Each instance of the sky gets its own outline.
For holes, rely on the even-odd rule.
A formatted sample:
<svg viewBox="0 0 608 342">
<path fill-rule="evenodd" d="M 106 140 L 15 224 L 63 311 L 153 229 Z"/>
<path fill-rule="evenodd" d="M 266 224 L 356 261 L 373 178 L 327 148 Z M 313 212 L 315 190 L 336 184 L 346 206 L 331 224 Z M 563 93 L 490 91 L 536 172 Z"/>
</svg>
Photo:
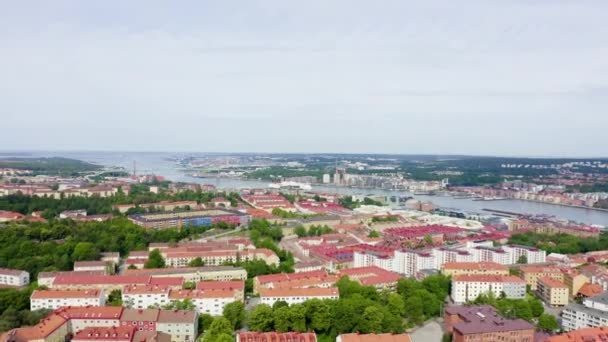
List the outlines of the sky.
<svg viewBox="0 0 608 342">
<path fill-rule="evenodd" d="M 327 0 L 109 1 L 16 1 L 0 0 L 0 149 L 238 152 L 316 152 L 608 157 L 608 0 L 394 0 Z"/>
</svg>

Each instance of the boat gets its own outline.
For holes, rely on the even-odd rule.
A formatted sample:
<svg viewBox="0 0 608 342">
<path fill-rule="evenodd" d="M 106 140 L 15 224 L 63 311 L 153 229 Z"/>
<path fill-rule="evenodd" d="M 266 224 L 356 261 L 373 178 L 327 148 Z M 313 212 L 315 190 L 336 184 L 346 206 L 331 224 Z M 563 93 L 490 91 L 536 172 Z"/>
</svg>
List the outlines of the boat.
<svg viewBox="0 0 608 342">
<path fill-rule="evenodd" d="M 309 184 L 290 181 L 283 181 L 285 182 L 275 183 L 270 183 L 267 187 L 274 189 L 289 189 L 306 190 L 304 191 L 312 190 L 312 186 Z"/>
</svg>

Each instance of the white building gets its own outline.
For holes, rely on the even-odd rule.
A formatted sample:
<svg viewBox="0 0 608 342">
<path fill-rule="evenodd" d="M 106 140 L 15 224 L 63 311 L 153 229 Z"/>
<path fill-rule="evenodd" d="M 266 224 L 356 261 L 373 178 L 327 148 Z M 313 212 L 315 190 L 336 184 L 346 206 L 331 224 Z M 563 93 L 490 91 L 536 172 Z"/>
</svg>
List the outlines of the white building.
<svg viewBox="0 0 608 342">
<path fill-rule="evenodd" d="M 513 276 L 481 275 L 458 275 L 453 277 L 452 282 L 451 296 L 455 303 L 460 304 L 475 300 L 479 295 L 492 293 L 497 298 L 504 294 L 506 298 L 515 299 L 525 298 L 526 292 L 526 283 L 523 279 Z"/>
<path fill-rule="evenodd" d="M 393 263 L 393 268 L 391 271 L 409 276 L 415 276 L 421 269 L 438 269 L 437 260 L 433 253 L 428 251 L 404 250 L 397 250 L 395 253 L 395 260 Z"/>
<path fill-rule="evenodd" d="M 110 265 L 108 262 L 99 260 L 101 261 L 78 261 L 74 262 L 74 268 L 73 270 L 77 272 L 82 271 L 95 271 L 108 272 L 110 269 Z"/>
<path fill-rule="evenodd" d="M 271 306 L 278 301 L 286 301 L 289 305 L 301 303 L 307 300 L 314 299 L 318 299 L 322 300 L 327 299 L 339 299 L 339 292 L 338 288 L 332 287 L 330 288 L 279 288 L 269 289 L 265 288 L 259 289 L 260 298 L 262 304 L 266 304 Z"/>
<path fill-rule="evenodd" d="M 562 314 L 562 326 L 563 330 L 568 331 L 586 328 L 608 326 L 608 292 L 603 293 L 583 300 L 583 304 L 572 303 L 564 307 Z"/>
<path fill-rule="evenodd" d="M 331 178 L 330 174 L 323 174 L 323 176 L 322 180 L 323 184 L 327 184 L 331 183 Z"/>
<path fill-rule="evenodd" d="M 0 285 L 3 285 L 16 287 L 20 287 L 28 285 L 30 280 L 28 272 L 20 270 L 8 269 L 4 268 L 0 268 Z"/>
<path fill-rule="evenodd" d="M 198 336 L 198 316 L 195 311 L 179 310 L 161 310 L 158 315 L 158 319 L 156 325 L 156 330 L 171 335 L 171 342 L 194 342 Z"/>
<path fill-rule="evenodd" d="M 437 264 L 440 269 L 444 264 L 448 263 L 457 262 L 475 262 L 479 261 L 475 259 L 475 255 L 467 250 L 450 248 L 438 248 L 433 250 L 432 253 L 436 259 Z"/>
<path fill-rule="evenodd" d="M 168 286 L 163 286 L 147 285 L 143 286 L 131 285 L 126 285 L 122 291 L 122 300 L 125 306 L 137 309 L 144 309 L 155 306 L 161 307 L 169 303 L 169 294 L 171 290 Z"/>
<path fill-rule="evenodd" d="M 527 263 L 531 264 L 538 263 L 542 263 L 546 262 L 546 251 L 534 247 L 515 245 L 506 245 L 502 247 L 509 255 L 511 264 L 516 264 L 521 256 L 525 256 Z"/>
<path fill-rule="evenodd" d="M 87 306 L 98 307 L 105 305 L 105 295 L 103 290 L 93 289 L 71 289 L 69 290 L 35 290 L 32 294 L 30 300 L 30 307 L 32 311 L 42 309 L 49 309 L 54 310 L 63 307 L 83 307 Z"/>
<path fill-rule="evenodd" d="M 480 247 L 482 246 L 470 249 L 471 254 L 473 254 L 474 261 L 479 262 L 494 262 L 503 265 L 508 265 L 513 263 L 511 261 L 512 257 L 508 252 L 501 248 L 493 247 Z"/>
</svg>

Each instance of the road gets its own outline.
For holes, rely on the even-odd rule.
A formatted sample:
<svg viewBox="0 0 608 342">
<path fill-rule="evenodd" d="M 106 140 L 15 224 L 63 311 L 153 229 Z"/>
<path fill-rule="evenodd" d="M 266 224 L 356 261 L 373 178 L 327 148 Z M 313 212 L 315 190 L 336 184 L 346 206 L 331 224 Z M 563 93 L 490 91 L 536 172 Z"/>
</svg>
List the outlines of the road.
<svg viewBox="0 0 608 342">
<path fill-rule="evenodd" d="M 425 342 L 438 341 L 442 341 L 443 334 L 443 330 L 441 325 L 436 321 L 434 320 L 430 322 L 419 328 L 410 334 L 411 338 L 412 338 L 412 342 Z"/>
</svg>

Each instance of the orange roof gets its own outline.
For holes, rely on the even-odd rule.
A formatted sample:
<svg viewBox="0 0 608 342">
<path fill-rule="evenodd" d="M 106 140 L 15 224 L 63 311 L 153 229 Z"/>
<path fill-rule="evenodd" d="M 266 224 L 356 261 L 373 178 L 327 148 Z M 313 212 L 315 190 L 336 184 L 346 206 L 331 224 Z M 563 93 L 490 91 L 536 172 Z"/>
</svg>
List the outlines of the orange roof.
<svg viewBox="0 0 608 342">
<path fill-rule="evenodd" d="M 549 277 L 543 277 L 538 279 L 538 282 L 543 284 L 551 288 L 569 288 L 565 284 L 557 280 L 553 279 Z"/>
<path fill-rule="evenodd" d="M 206 291 L 229 290 L 244 290 L 245 286 L 245 282 L 242 280 L 238 281 L 202 281 L 197 284 L 197 289 Z"/>
<path fill-rule="evenodd" d="M 508 267 L 494 262 L 449 262 L 444 264 L 443 269 L 454 269 L 475 270 L 495 270 L 508 271 Z"/>
<path fill-rule="evenodd" d="M 470 282 L 499 282 L 506 283 L 504 282 L 519 283 L 525 283 L 524 280 L 515 276 L 491 275 L 457 275 L 453 277 L 453 281 Z"/>
<path fill-rule="evenodd" d="M 608 327 L 599 327 L 597 328 L 588 328 L 571 331 L 563 334 L 550 337 L 545 342 L 586 342 L 605 341 L 608 337 Z"/>
<path fill-rule="evenodd" d="M 551 266 L 524 266 L 520 267 L 521 272 L 526 273 L 562 273 L 562 272 L 559 268 Z"/>
<path fill-rule="evenodd" d="M 80 331 L 76 332 L 72 339 L 73 340 L 88 340 L 97 341 L 101 340 L 106 341 L 131 341 L 135 332 L 136 327 L 130 326 L 128 327 L 87 327 Z"/>
<path fill-rule="evenodd" d="M 596 284 L 586 283 L 580 288 L 579 293 L 580 294 L 586 297 L 591 297 L 599 294 L 605 291 L 603 289 L 601 285 Z"/>
<path fill-rule="evenodd" d="M 119 319 L 123 311 L 123 307 L 116 307 L 110 306 L 96 307 L 88 306 L 86 307 L 64 307 L 56 310 L 55 314 L 59 315 L 66 319 L 89 319 L 93 318 L 110 319 Z"/>
<path fill-rule="evenodd" d="M 66 319 L 58 315 L 53 314 L 41 320 L 38 324 L 34 326 L 21 329 L 17 329 L 16 333 L 18 337 L 17 341 L 18 340 L 22 340 L 27 341 L 32 340 L 45 339 L 54 332 L 65 324 L 67 323 Z"/>
<path fill-rule="evenodd" d="M 57 290 L 51 289 L 49 290 L 34 290 L 31 296 L 31 299 L 37 299 L 60 298 L 99 298 L 101 294 L 101 291 L 97 289 L 83 289 L 61 290 Z"/>
<path fill-rule="evenodd" d="M 357 333 L 351 333 L 349 334 L 343 334 L 339 336 L 342 342 L 412 342 L 411 337 L 407 334 L 392 334 L 388 333 L 382 334 L 365 334 L 361 335 Z"/>
<path fill-rule="evenodd" d="M 383 284 L 396 283 L 401 277 L 400 275 L 394 272 L 388 271 L 383 269 L 376 266 L 370 266 L 368 267 L 364 267 L 352 268 L 344 269 L 339 272 L 339 276 L 347 276 L 353 280 L 357 280 L 363 285 L 370 285 Z"/>
<path fill-rule="evenodd" d="M 150 285 L 136 286 L 138 285 L 126 285 L 123 289 L 124 294 L 153 294 L 169 293 L 170 288 L 166 286 Z"/>
<path fill-rule="evenodd" d="M 264 288 L 259 290 L 260 297 L 323 297 L 338 296 L 339 292 L 338 288 L 333 287 L 329 288 L 286 288 L 268 289 Z"/>
</svg>

